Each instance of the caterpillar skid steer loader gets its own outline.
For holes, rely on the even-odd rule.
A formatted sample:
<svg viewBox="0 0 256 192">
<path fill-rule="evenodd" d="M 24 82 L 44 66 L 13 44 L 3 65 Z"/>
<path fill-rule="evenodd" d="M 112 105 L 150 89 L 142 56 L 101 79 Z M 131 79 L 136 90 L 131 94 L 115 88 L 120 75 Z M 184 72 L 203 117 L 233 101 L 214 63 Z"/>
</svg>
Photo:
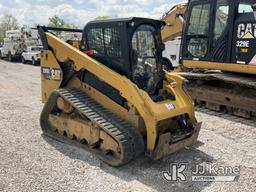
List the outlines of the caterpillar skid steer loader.
<svg viewBox="0 0 256 192">
<path fill-rule="evenodd" d="M 59 141 L 75 145 L 90 151 L 103 161 L 112 166 L 119 166 L 127 163 L 144 152 L 153 159 L 159 159 L 196 142 L 201 125 L 195 118 L 193 102 L 184 90 L 185 80 L 180 76 L 165 72 L 162 68 L 161 60 L 164 47 L 161 38 L 161 29 L 165 22 L 142 18 L 130 18 L 122 19 L 98 21 L 92 21 L 85 26 L 81 43 L 78 49 L 61 40 L 48 31 L 46 27 L 38 27 L 44 48 L 41 55 L 42 91 L 42 99 L 44 106 L 41 116 L 40 123 L 44 134 Z"/>
</svg>

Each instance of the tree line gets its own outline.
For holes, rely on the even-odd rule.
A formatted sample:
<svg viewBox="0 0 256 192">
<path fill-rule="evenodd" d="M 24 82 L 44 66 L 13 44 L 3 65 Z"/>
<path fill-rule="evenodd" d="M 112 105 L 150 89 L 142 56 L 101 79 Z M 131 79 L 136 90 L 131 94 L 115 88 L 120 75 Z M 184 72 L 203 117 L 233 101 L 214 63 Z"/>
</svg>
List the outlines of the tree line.
<svg viewBox="0 0 256 192">
<path fill-rule="evenodd" d="M 0 43 L 2 43 L 5 36 L 5 32 L 9 30 L 16 30 L 20 28 L 22 26 L 14 16 L 9 14 L 5 14 L 0 21 Z M 53 15 L 55 16 L 49 18 L 49 21 L 48 26 L 51 27 L 69 28 L 77 29 L 79 27 L 76 25 L 71 23 L 67 23 L 64 19 L 61 18 L 56 15 Z M 96 20 L 102 20 L 107 19 L 110 17 L 106 16 L 99 16 L 94 19 Z"/>
<path fill-rule="evenodd" d="M 19 24 L 17 19 L 11 15 L 7 14 L 3 16 L 0 23 L 0 42 L 3 42 L 3 40 L 5 36 L 5 32 L 9 30 L 14 30 L 19 29 Z"/>
<path fill-rule="evenodd" d="M 22 26 L 14 16 L 9 14 L 5 14 L 0 21 L 0 43 L 2 43 L 5 36 L 5 32 L 9 30 L 16 30 L 21 28 Z M 70 28 L 78 28 L 78 26 L 77 25 L 65 22 L 64 19 L 61 18 L 56 15 L 53 15 L 55 16 L 49 18 L 49 22 L 47 26 L 52 27 Z"/>
</svg>

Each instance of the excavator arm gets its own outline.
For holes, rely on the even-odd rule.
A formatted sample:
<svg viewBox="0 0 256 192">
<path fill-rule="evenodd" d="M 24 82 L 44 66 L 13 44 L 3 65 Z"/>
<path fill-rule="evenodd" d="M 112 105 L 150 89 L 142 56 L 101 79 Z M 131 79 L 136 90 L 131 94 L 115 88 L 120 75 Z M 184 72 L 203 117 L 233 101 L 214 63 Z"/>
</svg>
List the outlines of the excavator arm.
<svg viewBox="0 0 256 192">
<path fill-rule="evenodd" d="M 184 20 L 184 16 L 186 12 L 187 8 L 187 4 L 179 4 L 175 6 L 169 11 L 163 15 L 162 20 L 166 22 L 167 25 L 162 29 L 162 38 L 163 42 L 166 42 L 174 39 L 177 37 L 182 35 L 183 26 Z"/>
</svg>

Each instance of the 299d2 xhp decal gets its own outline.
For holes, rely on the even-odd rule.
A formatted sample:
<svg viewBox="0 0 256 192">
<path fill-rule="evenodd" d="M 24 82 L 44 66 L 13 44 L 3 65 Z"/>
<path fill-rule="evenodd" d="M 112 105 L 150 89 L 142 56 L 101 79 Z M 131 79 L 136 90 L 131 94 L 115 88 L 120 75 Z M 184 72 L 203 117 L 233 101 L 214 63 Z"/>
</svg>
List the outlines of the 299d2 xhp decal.
<svg viewBox="0 0 256 192">
<path fill-rule="evenodd" d="M 52 68 L 51 70 L 51 68 L 43 67 L 42 70 L 42 74 L 44 78 L 50 80 L 61 81 L 62 77 L 62 73 L 60 69 L 56 69 Z"/>
</svg>

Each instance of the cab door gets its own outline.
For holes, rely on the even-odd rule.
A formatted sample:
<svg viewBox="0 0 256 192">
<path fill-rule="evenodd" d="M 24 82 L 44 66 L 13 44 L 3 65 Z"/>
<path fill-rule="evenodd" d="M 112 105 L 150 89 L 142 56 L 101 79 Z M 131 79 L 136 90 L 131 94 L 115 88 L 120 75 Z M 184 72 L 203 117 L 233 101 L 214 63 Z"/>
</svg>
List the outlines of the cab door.
<svg viewBox="0 0 256 192">
<path fill-rule="evenodd" d="M 189 8 L 184 31 L 183 37 L 182 59 L 185 60 L 207 60 L 209 54 L 211 31 L 210 33 L 211 24 L 212 6 L 213 2 L 210 0 L 203 1 L 199 0 L 193 0 L 195 1 L 190 1 L 189 6 Z"/>
<path fill-rule="evenodd" d="M 183 49 L 182 51 L 183 59 L 190 60 L 215 61 L 216 62 L 229 62 L 231 52 L 230 48 L 231 42 L 230 33 L 232 33 L 232 15 L 231 6 L 233 0 L 214 0 L 209 1 L 195 0 L 190 2 L 189 7 L 188 15 L 188 19 L 186 23 L 185 31 L 183 43 Z"/>
<path fill-rule="evenodd" d="M 212 29 L 213 29 L 212 34 L 211 40 L 210 51 L 208 60 L 211 61 L 223 63 L 230 63 L 232 38 L 233 30 L 233 20 L 234 0 L 217 0 L 215 1 L 213 18 L 214 22 Z"/>
</svg>

